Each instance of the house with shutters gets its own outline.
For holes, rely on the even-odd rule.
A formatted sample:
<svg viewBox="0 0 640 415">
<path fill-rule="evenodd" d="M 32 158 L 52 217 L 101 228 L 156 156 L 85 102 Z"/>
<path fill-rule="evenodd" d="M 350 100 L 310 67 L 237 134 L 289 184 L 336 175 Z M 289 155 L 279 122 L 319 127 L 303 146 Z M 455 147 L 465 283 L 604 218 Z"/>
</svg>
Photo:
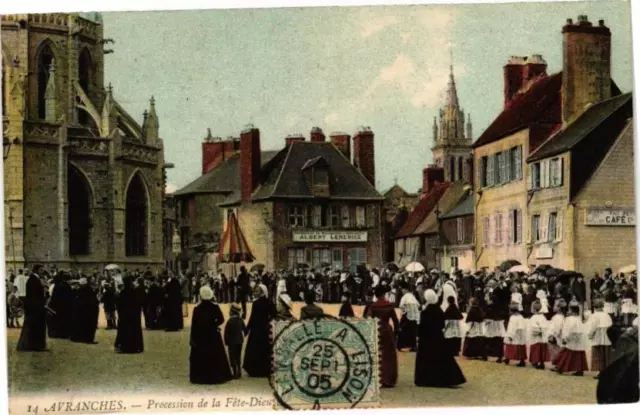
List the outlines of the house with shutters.
<svg viewBox="0 0 640 415">
<path fill-rule="evenodd" d="M 614 97 L 591 106 L 573 122 L 543 143 L 527 160 L 529 173 L 527 221 L 530 225 L 530 232 L 527 238 L 529 263 L 546 263 L 558 268 L 576 270 L 590 276 L 595 272 L 602 272 L 606 267 L 618 268 L 635 263 L 636 254 L 634 209 L 632 94 L 628 93 Z"/>
<path fill-rule="evenodd" d="M 607 201 L 604 195 L 588 190 L 589 186 L 605 186 L 602 182 L 606 180 L 603 166 L 613 148 L 625 147 L 624 134 L 630 134 L 624 127 L 630 114 L 631 100 L 623 95 L 612 80 L 610 59 L 611 33 L 601 19 L 596 27 L 584 16 L 580 16 L 575 24 L 570 18 L 563 28 L 563 67 L 561 72 L 547 75 L 547 65 L 539 54 L 528 57 L 513 57 L 504 68 L 504 109 L 474 143 L 475 189 L 475 254 L 476 268 L 493 268 L 506 260 L 516 260 L 525 265 L 550 264 L 587 273 L 606 259 L 595 259 L 594 246 L 581 248 L 582 238 L 603 237 L 602 242 L 590 241 L 601 245 L 610 236 L 605 232 L 595 232 L 594 223 L 618 216 L 630 218 L 631 211 L 626 210 L 633 201 L 612 193 Z M 611 187 L 632 186 L 632 180 L 609 177 Z M 622 163 L 630 179 L 633 171 L 632 161 Z M 610 211 L 603 213 L 598 204 L 609 206 Z M 582 211 L 574 211 L 581 202 L 583 206 Z M 589 260 L 585 256 L 589 252 L 594 257 Z M 587 262 L 577 260 L 582 255 Z M 629 263 L 636 257 L 628 256 Z M 629 243 L 635 247 L 635 239 Z"/>
</svg>

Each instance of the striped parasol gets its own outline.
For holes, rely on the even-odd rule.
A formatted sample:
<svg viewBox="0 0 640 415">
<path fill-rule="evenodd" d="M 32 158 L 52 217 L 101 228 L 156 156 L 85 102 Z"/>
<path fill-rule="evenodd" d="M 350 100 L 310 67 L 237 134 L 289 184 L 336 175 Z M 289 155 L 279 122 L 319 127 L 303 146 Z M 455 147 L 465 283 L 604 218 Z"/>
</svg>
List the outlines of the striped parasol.
<svg viewBox="0 0 640 415">
<path fill-rule="evenodd" d="M 229 218 L 228 223 L 218 250 L 218 260 L 223 263 L 253 262 L 255 258 L 250 249 L 237 221 L 235 214 L 232 213 Z"/>
</svg>

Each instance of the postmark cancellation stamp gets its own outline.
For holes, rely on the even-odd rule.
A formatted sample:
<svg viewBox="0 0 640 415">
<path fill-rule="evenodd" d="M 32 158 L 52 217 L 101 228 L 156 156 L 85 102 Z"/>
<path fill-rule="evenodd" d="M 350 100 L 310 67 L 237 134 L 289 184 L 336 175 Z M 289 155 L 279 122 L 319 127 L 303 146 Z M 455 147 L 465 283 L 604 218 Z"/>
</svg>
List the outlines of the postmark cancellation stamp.
<svg viewBox="0 0 640 415">
<path fill-rule="evenodd" d="M 272 321 L 273 345 L 273 372 L 271 380 L 277 409 L 330 409 L 364 407 L 378 407 L 380 402 L 379 380 L 378 322 L 374 319 L 348 319 L 325 318 L 316 320 L 290 321 Z"/>
</svg>

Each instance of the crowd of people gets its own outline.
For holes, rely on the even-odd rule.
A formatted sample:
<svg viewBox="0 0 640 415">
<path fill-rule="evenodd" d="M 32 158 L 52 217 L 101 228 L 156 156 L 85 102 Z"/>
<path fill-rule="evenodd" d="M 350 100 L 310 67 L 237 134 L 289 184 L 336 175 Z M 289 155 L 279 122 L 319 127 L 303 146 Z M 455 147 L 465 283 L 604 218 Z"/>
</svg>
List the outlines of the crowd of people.
<svg viewBox="0 0 640 415">
<path fill-rule="evenodd" d="M 91 344 L 95 342 L 99 308 L 102 303 L 108 329 L 116 329 L 115 351 L 122 353 L 143 353 L 142 316 L 146 328 L 152 330 L 178 331 L 182 329 L 187 302 L 198 303 L 193 312 L 190 337 L 190 378 L 193 383 L 217 384 L 241 377 L 243 370 L 251 377 L 268 377 L 271 373 L 270 322 L 274 319 L 293 319 L 293 302 L 305 301 L 300 314 L 301 319 L 322 318 L 326 312 L 317 303 L 341 303 L 338 318 L 377 318 L 380 322 L 381 382 L 383 387 L 395 387 L 398 375 L 397 352 L 405 350 L 417 352 L 414 380 L 417 386 L 451 387 L 464 383 L 465 379 L 455 359 L 460 354 L 469 359 L 489 360 L 524 367 L 528 362 L 538 370 L 550 365 L 555 372 L 583 376 L 585 371 L 601 372 L 610 366 L 619 350 L 618 341 L 638 334 L 637 278 L 635 272 L 627 276 L 606 269 L 602 277 L 596 274 L 587 283 L 581 274 L 543 267 L 524 273 L 484 269 L 473 274 L 467 270 L 449 274 L 436 270 L 408 273 L 389 266 L 381 272 L 360 267 L 354 272 L 315 271 L 306 269 L 268 273 L 258 269 L 250 273 L 242 266 L 239 275 L 228 278 L 221 272 L 173 275 L 169 270 L 155 276 L 150 270 L 132 272 L 115 270 L 89 275 L 53 269 L 48 271 L 37 265 L 28 276 L 21 270 L 7 279 L 7 325 L 17 326 L 23 309 L 24 321 L 17 350 L 45 350 L 47 330 L 50 337 Z M 229 319 L 221 332 L 225 319 L 218 304 L 231 302 Z M 363 313 L 356 317 L 353 305 L 364 305 Z M 590 365 L 585 352 L 588 346 L 592 348 Z M 246 302 L 252 302 L 251 315 L 247 317 Z M 247 337 L 243 363 L 240 357 Z"/>
</svg>

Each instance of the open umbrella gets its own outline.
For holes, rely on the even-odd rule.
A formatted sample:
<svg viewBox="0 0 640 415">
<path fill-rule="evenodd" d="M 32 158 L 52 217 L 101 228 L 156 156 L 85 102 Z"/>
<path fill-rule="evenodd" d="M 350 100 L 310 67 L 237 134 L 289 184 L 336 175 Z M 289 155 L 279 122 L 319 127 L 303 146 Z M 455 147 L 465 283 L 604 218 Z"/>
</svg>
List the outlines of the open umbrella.
<svg viewBox="0 0 640 415">
<path fill-rule="evenodd" d="M 120 269 L 119 265 L 115 264 L 110 264 L 106 266 L 105 265 L 105 270 L 111 271 L 112 270 L 118 270 Z"/>
<path fill-rule="evenodd" d="M 563 273 L 564 271 L 564 270 L 556 268 L 550 268 L 545 271 L 545 273 L 546 277 L 550 278 L 552 277 L 556 277 Z"/>
<path fill-rule="evenodd" d="M 514 260 L 506 260 L 508 261 L 504 261 L 499 267 L 499 269 L 503 272 L 505 272 L 511 268 L 517 265 L 521 265 L 522 264 L 518 261 Z"/>
<path fill-rule="evenodd" d="M 628 274 L 633 272 L 636 271 L 636 265 L 634 264 L 630 265 L 628 265 L 621 268 L 620 269 L 618 272 L 618 274 L 624 273 L 622 274 Z"/>
<path fill-rule="evenodd" d="M 265 266 L 264 264 L 258 263 L 260 264 L 255 264 L 250 268 L 250 272 L 261 272 L 264 270 Z"/>
<path fill-rule="evenodd" d="M 523 265 L 516 265 L 510 268 L 509 268 L 507 272 L 512 273 L 517 273 L 521 272 L 523 273 L 527 273 L 529 272 L 529 268 L 527 266 Z"/>
<path fill-rule="evenodd" d="M 421 263 L 417 262 L 410 262 L 405 268 L 406 271 L 411 272 L 419 272 L 424 271 L 425 268 L 424 267 Z"/>
<path fill-rule="evenodd" d="M 228 223 L 218 250 L 218 260 L 223 263 L 253 262 L 255 258 L 250 249 L 238 223 L 236 216 L 232 213 L 229 218 Z"/>
<path fill-rule="evenodd" d="M 399 269 L 398 265 L 393 262 L 390 262 L 386 264 L 385 263 L 384 268 L 385 268 L 392 272 L 397 272 Z"/>
<path fill-rule="evenodd" d="M 553 268 L 551 265 L 545 264 L 544 264 L 537 266 L 537 268 L 535 270 L 536 273 L 545 274 L 547 270 Z"/>
</svg>

